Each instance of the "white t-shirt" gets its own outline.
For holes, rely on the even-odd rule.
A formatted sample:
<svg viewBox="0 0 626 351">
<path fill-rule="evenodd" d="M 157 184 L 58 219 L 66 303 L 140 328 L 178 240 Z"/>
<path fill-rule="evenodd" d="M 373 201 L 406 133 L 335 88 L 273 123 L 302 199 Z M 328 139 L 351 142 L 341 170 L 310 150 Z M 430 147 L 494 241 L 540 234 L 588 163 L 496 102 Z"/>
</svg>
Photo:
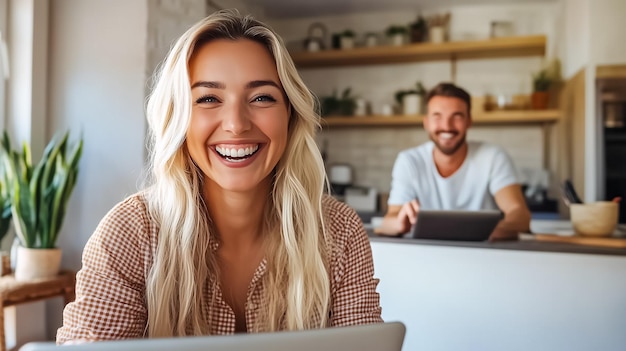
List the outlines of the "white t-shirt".
<svg viewBox="0 0 626 351">
<path fill-rule="evenodd" d="M 518 183 L 515 167 L 509 155 L 501 148 L 495 145 L 481 142 L 468 141 L 468 152 L 466 158 L 460 168 L 453 174 L 445 179 L 440 175 L 434 163 L 433 154 L 434 143 L 430 141 L 417 147 L 402 151 L 398 156 L 395 162 L 392 174 L 391 190 L 388 201 L 388 205 L 402 205 L 414 199 L 418 200 L 421 209 L 432 210 L 467 210 L 498 209 L 493 196 L 501 189 L 507 186 Z"/>
</svg>

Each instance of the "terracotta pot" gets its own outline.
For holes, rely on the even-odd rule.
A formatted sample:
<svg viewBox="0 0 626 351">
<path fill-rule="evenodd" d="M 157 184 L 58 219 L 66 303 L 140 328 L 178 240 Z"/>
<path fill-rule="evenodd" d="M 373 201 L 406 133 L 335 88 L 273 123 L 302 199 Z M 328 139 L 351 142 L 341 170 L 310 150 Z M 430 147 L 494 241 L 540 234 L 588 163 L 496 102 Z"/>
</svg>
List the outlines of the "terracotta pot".
<svg viewBox="0 0 626 351">
<path fill-rule="evenodd" d="M 61 257 L 62 253 L 60 249 L 56 248 L 52 249 L 32 249 L 19 246 L 17 249 L 16 258 L 15 279 L 19 281 L 27 281 L 50 278 L 54 277 L 58 274 L 61 262 Z"/>
<path fill-rule="evenodd" d="M 531 96 L 531 108 L 535 110 L 540 110 L 549 108 L 548 107 L 549 101 L 549 97 L 550 97 L 548 92 L 533 92 Z"/>
</svg>

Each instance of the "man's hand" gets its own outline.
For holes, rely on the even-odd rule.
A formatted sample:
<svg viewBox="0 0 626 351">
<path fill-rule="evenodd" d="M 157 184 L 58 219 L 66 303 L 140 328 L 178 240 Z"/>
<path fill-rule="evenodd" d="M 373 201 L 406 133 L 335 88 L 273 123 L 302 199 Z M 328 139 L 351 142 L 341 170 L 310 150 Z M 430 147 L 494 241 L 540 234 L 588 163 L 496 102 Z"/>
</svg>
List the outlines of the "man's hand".
<svg viewBox="0 0 626 351">
<path fill-rule="evenodd" d="M 409 231 L 413 225 L 417 222 L 417 216 L 420 207 L 418 200 L 413 200 L 403 205 L 391 205 L 380 227 L 375 229 L 376 234 L 395 236 L 403 234 Z"/>
<path fill-rule="evenodd" d="M 518 184 L 513 184 L 499 190 L 494 196 L 497 206 L 504 214 L 504 218 L 499 223 L 489 238 L 490 241 L 509 240 L 517 240 L 519 232 L 530 232 L 530 225 L 531 215 L 520 187 Z"/>
</svg>

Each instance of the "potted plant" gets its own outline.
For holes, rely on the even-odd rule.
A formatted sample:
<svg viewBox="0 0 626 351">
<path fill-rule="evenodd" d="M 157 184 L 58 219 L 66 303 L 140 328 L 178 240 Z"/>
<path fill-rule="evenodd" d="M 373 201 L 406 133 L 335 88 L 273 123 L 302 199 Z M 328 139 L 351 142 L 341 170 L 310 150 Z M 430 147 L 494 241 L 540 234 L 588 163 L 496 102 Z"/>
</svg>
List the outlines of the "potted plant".
<svg viewBox="0 0 626 351">
<path fill-rule="evenodd" d="M 342 95 L 338 95 L 336 89 L 332 95 L 321 98 L 321 112 L 322 116 L 340 115 L 345 116 L 349 116 L 353 115 L 356 107 L 356 98 L 351 95 L 351 88 L 349 87 L 343 90 Z"/>
<path fill-rule="evenodd" d="M 11 200 L 8 185 L 6 168 L 2 167 L 0 162 L 0 243 L 6 236 L 10 227 L 11 217 Z M 2 262 L 2 270 L 1 275 L 3 275 L 10 272 L 10 257 L 8 253 L 1 252 Z M 0 153 L 3 151 L 0 148 Z"/>
<path fill-rule="evenodd" d="M 422 113 L 423 101 L 426 90 L 423 85 L 420 81 L 417 81 L 415 89 L 403 90 L 397 91 L 395 94 L 395 98 L 403 114 L 408 115 L 414 115 Z"/>
<path fill-rule="evenodd" d="M 16 280 L 31 280 L 52 277 L 58 275 L 61 259 L 61 252 L 56 243 L 65 215 L 70 196 L 77 180 L 79 161 L 82 153 L 83 139 L 73 145 L 69 145 L 69 131 L 49 142 L 38 164 L 33 165 L 29 145 L 24 142 L 21 153 L 13 150 L 7 133 L 5 132 L 2 139 L 3 157 L 2 163 L 6 170 L 9 188 L 14 229 L 20 244 L 17 248 L 15 274 Z"/>
<path fill-rule="evenodd" d="M 549 90 L 552 84 L 553 80 L 546 69 L 543 69 L 533 76 L 533 92 L 531 96 L 531 109 L 547 109 L 549 101 Z"/>
<path fill-rule="evenodd" d="M 441 43 L 447 40 L 448 29 L 450 18 L 450 12 L 445 14 L 436 14 L 429 17 L 427 21 L 428 22 L 429 30 L 428 30 L 430 42 L 435 43 Z"/>
<path fill-rule="evenodd" d="M 426 38 L 428 31 L 428 25 L 426 20 L 420 13 L 415 22 L 410 24 L 410 41 L 413 43 L 420 42 L 424 42 Z"/>
<path fill-rule="evenodd" d="M 365 46 L 368 47 L 376 47 L 378 44 L 378 35 L 374 32 L 367 32 L 365 35 Z"/>
<path fill-rule="evenodd" d="M 344 50 L 354 48 L 355 44 L 355 37 L 356 37 L 355 33 L 351 30 L 346 30 L 340 34 L 340 48 Z"/>
<path fill-rule="evenodd" d="M 405 26 L 393 25 L 389 27 L 388 27 L 385 33 L 389 39 L 392 45 L 396 46 L 400 46 L 404 44 L 405 39 L 404 39 L 407 33 L 407 29 Z"/>
</svg>

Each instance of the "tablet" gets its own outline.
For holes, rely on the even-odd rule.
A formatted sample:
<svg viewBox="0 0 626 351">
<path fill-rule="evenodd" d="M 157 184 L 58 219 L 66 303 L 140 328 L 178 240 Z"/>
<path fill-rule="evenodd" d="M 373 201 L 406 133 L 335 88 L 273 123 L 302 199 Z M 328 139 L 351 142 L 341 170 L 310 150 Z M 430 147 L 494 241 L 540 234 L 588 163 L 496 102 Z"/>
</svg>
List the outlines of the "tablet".
<svg viewBox="0 0 626 351">
<path fill-rule="evenodd" d="M 412 227 L 411 238 L 445 240 L 468 241 L 484 241 L 488 239 L 500 220 L 504 217 L 502 212 L 498 210 L 460 211 L 455 210 L 451 211 L 441 210 L 419 210 L 417 223 Z"/>
</svg>

